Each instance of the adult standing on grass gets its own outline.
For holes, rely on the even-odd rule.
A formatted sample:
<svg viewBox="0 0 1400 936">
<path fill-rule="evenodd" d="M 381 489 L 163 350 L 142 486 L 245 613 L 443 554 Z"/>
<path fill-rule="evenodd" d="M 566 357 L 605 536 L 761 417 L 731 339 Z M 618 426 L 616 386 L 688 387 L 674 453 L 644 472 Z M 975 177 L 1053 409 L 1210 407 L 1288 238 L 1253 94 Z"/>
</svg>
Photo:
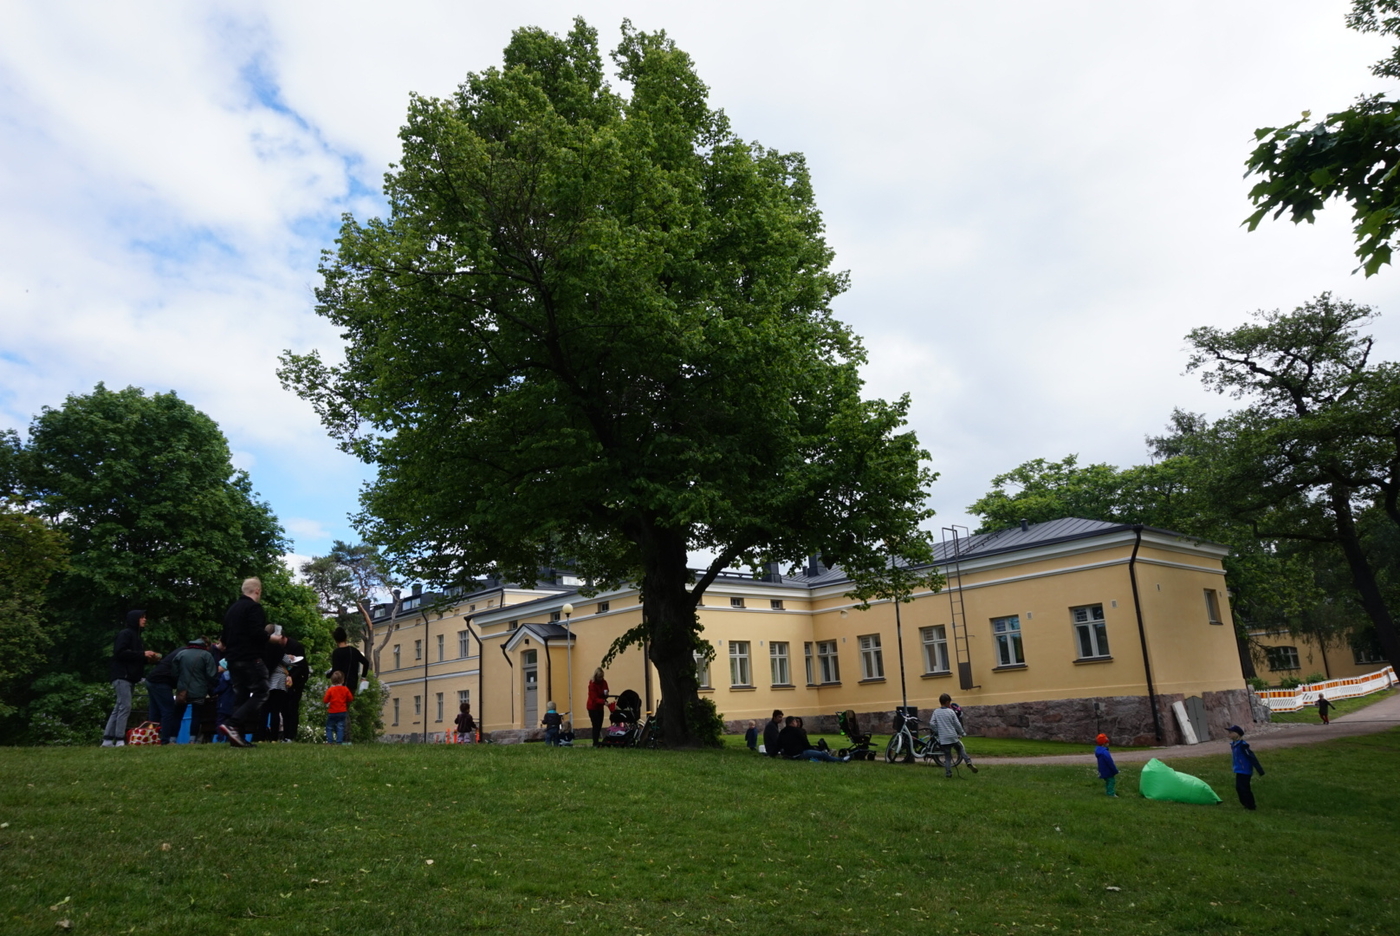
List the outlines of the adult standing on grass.
<svg viewBox="0 0 1400 936">
<path fill-rule="evenodd" d="M 779 737 L 783 727 L 783 714 L 781 710 L 775 709 L 772 714 L 771 719 L 764 727 L 763 737 L 764 753 L 771 757 L 778 757 L 780 752 L 779 743 Z"/>
<path fill-rule="evenodd" d="M 333 637 L 337 645 L 331 656 L 331 670 L 342 674 L 345 687 L 353 694 L 360 693 L 361 670 L 366 675 L 371 671 L 370 662 L 358 648 L 349 645 L 347 632 L 344 627 L 337 627 L 333 633 Z M 344 741 L 351 741 L 350 725 L 347 717 Z"/>
<path fill-rule="evenodd" d="M 306 648 L 297 638 L 289 638 L 286 645 L 286 653 L 291 659 L 288 670 L 289 676 L 284 716 L 285 722 L 286 740 L 299 741 L 300 710 L 303 694 L 311 671 L 306 659 Z"/>
<path fill-rule="evenodd" d="M 226 612 L 222 638 L 236 706 L 219 729 L 234 748 L 252 746 L 243 736 L 258 727 L 260 713 L 269 693 L 269 674 L 264 659 L 269 643 L 285 643 L 285 637 L 273 637 L 261 604 L 262 584 L 256 577 L 244 580 L 240 596 Z"/>
<path fill-rule="evenodd" d="M 116 635 L 109 673 L 116 696 L 116 702 L 104 727 L 102 747 L 124 747 L 126 727 L 131 711 L 132 686 L 143 678 L 145 661 L 159 659 L 157 652 L 144 650 L 142 631 L 147 624 L 146 611 L 132 610 L 127 613 L 124 627 Z"/>
<path fill-rule="evenodd" d="M 1257 808 L 1251 786 L 1252 774 L 1257 770 L 1260 776 L 1264 776 L 1264 770 L 1257 757 L 1243 739 L 1244 731 L 1237 725 L 1232 725 L 1227 729 L 1231 739 L 1232 766 L 1235 774 L 1237 796 L 1244 809 L 1253 811 Z"/>
<path fill-rule="evenodd" d="M 218 676 L 217 662 L 207 648 L 208 644 L 204 638 L 196 637 L 174 656 L 176 713 L 175 718 L 176 732 L 187 708 L 191 710 L 191 743 L 207 739 L 201 725 L 209 721 L 209 698 L 213 695 Z"/>
<path fill-rule="evenodd" d="M 607 700 L 609 687 L 605 677 L 603 669 L 600 667 L 595 669 L 593 676 L 588 684 L 587 693 L 586 708 L 591 722 L 592 740 L 593 747 L 601 747 L 600 743 L 603 721 L 603 715 Z"/>
<path fill-rule="evenodd" d="M 159 724 L 159 736 L 161 745 L 171 743 L 174 736 L 178 735 L 177 707 L 175 701 L 176 683 L 175 658 L 182 648 L 178 648 L 169 653 L 156 664 L 146 676 L 149 706 L 148 719 Z"/>
</svg>

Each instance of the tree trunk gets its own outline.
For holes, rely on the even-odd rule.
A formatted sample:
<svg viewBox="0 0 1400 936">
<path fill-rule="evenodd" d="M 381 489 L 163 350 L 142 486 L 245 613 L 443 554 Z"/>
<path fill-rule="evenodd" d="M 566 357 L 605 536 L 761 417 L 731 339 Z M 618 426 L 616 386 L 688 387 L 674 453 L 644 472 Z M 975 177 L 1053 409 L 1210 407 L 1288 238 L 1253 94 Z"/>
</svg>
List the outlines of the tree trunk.
<svg viewBox="0 0 1400 936">
<path fill-rule="evenodd" d="M 689 583 L 688 555 L 684 535 L 647 524 L 637 537 L 643 557 L 643 609 L 649 632 L 649 658 L 656 668 L 662 692 L 657 707 L 665 742 L 672 747 L 685 747 L 697 744 L 689 718 L 690 707 L 698 701 L 695 658 L 698 626 L 695 597 L 687 587 Z"/>
<path fill-rule="evenodd" d="M 1335 483 L 1329 489 L 1329 497 L 1335 520 L 1338 538 L 1363 607 L 1373 622 L 1383 651 L 1392 667 L 1400 671 L 1400 639 L 1395 622 L 1379 588 L 1373 571 L 1364 553 L 1351 508 L 1350 489 Z"/>
</svg>

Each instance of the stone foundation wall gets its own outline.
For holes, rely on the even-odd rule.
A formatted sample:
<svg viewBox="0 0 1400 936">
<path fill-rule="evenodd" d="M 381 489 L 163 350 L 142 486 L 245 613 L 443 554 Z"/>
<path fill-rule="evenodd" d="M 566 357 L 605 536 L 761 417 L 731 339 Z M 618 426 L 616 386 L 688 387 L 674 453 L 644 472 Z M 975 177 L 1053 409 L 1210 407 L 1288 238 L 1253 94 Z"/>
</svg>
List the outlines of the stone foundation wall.
<svg viewBox="0 0 1400 936">
<path fill-rule="evenodd" d="M 1158 711 L 1163 739 L 1158 742 L 1148 696 L 1085 697 L 999 705 L 963 705 L 964 724 L 970 736 L 1053 740 L 1090 744 L 1098 733 L 1106 733 L 1116 745 L 1150 746 L 1185 743 L 1171 705 L 1186 698 L 1181 694 L 1158 695 Z M 1230 724 L 1246 725 L 1268 719 L 1267 711 L 1259 713 L 1253 703 L 1255 695 L 1247 688 L 1200 694 L 1206 710 L 1209 739 L 1223 739 Z M 856 713 L 861 732 L 885 736 L 892 732 L 893 710 Z M 840 734 L 835 714 L 803 716 L 804 726 L 809 733 Z M 747 730 L 747 719 L 726 721 L 726 732 L 742 734 Z M 933 708 L 919 708 L 920 725 L 929 726 Z"/>
</svg>

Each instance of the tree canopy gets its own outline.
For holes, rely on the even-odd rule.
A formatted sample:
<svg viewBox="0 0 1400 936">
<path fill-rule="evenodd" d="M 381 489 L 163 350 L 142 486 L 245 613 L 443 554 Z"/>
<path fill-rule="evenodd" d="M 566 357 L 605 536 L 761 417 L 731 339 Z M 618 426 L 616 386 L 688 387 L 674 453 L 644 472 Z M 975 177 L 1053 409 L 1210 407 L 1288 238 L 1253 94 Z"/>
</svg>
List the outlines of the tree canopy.
<svg viewBox="0 0 1400 936">
<path fill-rule="evenodd" d="M 1400 102 L 1378 94 L 1362 97 L 1350 108 L 1328 114 L 1324 119 L 1310 125 L 1311 111 L 1304 111 L 1301 120 L 1282 126 L 1255 130 L 1257 145 L 1246 162 L 1247 174 L 1263 177 L 1248 194 L 1257 210 L 1244 222 L 1252 232 L 1271 211 L 1275 219 L 1288 212 L 1292 221 L 1313 223 L 1317 211 L 1333 198 L 1341 198 L 1352 205 L 1357 258 L 1368 278 L 1391 261 L 1392 247 L 1400 224 Z M 1354 0 L 1346 25 L 1361 32 L 1400 35 L 1400 0 Z M 1400 46 L 1374 66 L 1372 73 L 1379 77 L 1400 78 Z"/>
<path fill-rule="evenodd" d="M 819 553 L 871 588 L 887 576 L 889 543 L 912 561 L 927 560 L 924 452 L 904 425 L 908 402 L 861 399 L 861 342 L 831 314 L 830 303 L 848 284 L 834 269 L 804 159 L 742 141 L 708 99 L 691 59 L 662 33 L 638 32 L 626 23 L 612 59 L 630 95 L 610 88 L 594 30 L 580 20 L 564 38 L 534 28 L 515 31 L 500 67 L 473 74 L 447 99 L 411 97 L 400 164 L 385 178 L 390 217 L 361 224 L 346 216 L 336 251 L 323 261 L 318 312 L 342 328 L 345 362 L 330 365 L 315 354 L 284 356 L 283 381 L 309 400 L 344 448 L 379 467 L 358 522 L 400 570 L 445 585 L 490 573 L 532 583 L 540 567 L 569 563 L 596 586 L 633 581 L 642 586 L 649 651 L 663 685 L 663 722 L 670 740 L 686 744 L 696 691 L 693 655 L 702 651 L 694 605 L 715 575 L 736 563 L 795 562 Z M 693 582 L 686 564 L 691 549 L 717 557 Z"/>
</svg>

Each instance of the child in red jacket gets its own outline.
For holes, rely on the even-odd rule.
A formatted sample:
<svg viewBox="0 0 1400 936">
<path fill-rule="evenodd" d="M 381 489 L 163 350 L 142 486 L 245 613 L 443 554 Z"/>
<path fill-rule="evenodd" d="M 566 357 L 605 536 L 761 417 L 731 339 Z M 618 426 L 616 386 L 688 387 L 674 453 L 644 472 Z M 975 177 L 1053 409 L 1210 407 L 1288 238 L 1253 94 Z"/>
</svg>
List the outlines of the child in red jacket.
<svg viewBox="0 0 1400 936">
<path fill-rule="evenodd" d="M 353 694 L 344 684 L 344 674 L 336 670 L 331 677 L 332 684 L 326 691 L 322 700 L 327 706 L 326 735 L 327 743 L 344 744 L 349 705 L 353 699 Z"/>
</svg>

